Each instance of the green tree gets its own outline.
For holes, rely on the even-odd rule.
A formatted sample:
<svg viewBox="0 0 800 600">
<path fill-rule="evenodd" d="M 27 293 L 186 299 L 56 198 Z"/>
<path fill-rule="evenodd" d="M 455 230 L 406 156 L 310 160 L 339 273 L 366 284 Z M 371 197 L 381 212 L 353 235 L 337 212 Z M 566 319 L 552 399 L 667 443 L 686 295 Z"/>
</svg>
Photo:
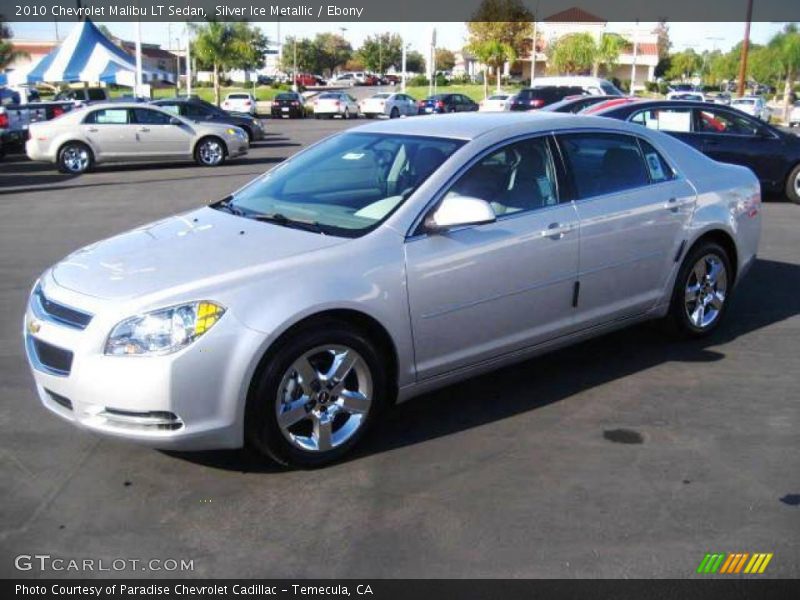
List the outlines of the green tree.
<svg viewBox="0 0 800 600">
<path fill-rule="evenodd" d="M 515 57 L 523 55 L 530 49 L 533 34 L 533 26 L 534 16 L 521 0 L 484 0 L 466 24 L 468 31 L 468 46 L 475 47 L 492 42 L 497 42 L 512 48 Z"/>
<path fill-rule="evenodd" d="M 471 44 L 468 48 L 484 66 L 484 94 L 488 97 L 488 76 L 486 68 L 488 66 L 494 68 L 496 75 L 496 84 L 498 94 L 501 90 L 501 72 L 503 67 L 506 62 L 513 62 L 516 58 L 516 54 L 514 48 L 508 44 L 495 40 L 491 40 L 484 42 Z"/>
<path fill-rule="evenodd" d="M 322 33 L 315 36 L 314 44 L 319 55 L 319 60 L 322 71 L 326 71 L 328 75 L 332 75 L 337 68 L 343 65 L 353 57 L 353 49 L 349 42 L 340 35 L 329 33 Z"/>
<path fill-rule="evenodd" d="M 603 35 L 599 45 L 596 49 L 593 70 L 595 77 L 599 71 L 599 67 L 603 66 L 607 73 L 611 73 L 618 63 L 620 54 L 630 45 L 620 34 L 609 33 Z"/>
<path fill-rule="evenodd" d="M 398 34 L 385 33 L 367 37 L 357 54 L 367 70 L 382 73 L 390 66 L 397 68 L 400 67 L 402 55 L 402 39 Z"/>
<path fill-rule="evenodd" d="M 783 121 L 788 121 L 791 108 L 791 93 L 800 69 L 800 32 L 796 24 L 787 24 L 784 29 L 770 40 L 768 47 L 781 74 L 784 79 L 783 110 Z"/>
<path fill-rule="evenodd" d="M 408 51 L 406 58 L 406 69 L 408 72 L 419 73 L 424 73 L 426 69 L 426 62 L 424 57 L 419 51 Z"/>
<path fill-rule="evenodd" d="M 561 74 L 575 74 L 588 73 L 595 64 L 599 56 L 598 48 L 591 34 L 587 33 L 574 33 L 561 36 L 549 49 L 549 62 L 554 70 Z"/>
<path fill-rule="evenodd" d="M 443 48 L 437 48 L 435 51 L 435 62 L 437 70 L 450 71 L 454 68 L 456 61 L 455 54 L 450 50 Z"/>
<path fill-rule="evenodd" d="M 290 36 L 286 38 L 283 45 L 281 67 L 284 72 L 293 72 L 295 65 L 295 49 L 296 51 L 296 64 L 298 71 L 303 72 L 321 73 L 323 69 L 320 62 L 316 46 L 313 41 L 307 38 L 299 39 Z"/>
<path fill-rule="evenodd" d="M 220 101 L 220 88 L 219 77 L 221 71 L 235 69 L 251 69 L 261 65 L 267 46 L 267 39 L 259 29 L 251 27 L 247 22 L 226 22 L 210 21 L 201 25 L 194 25 L 195 37 L 193 42 L 192 53 L 203 68 L 211 68 L 213 72 L 214 98 L 217 105 Z"/>
<path fill-rule="evenodd" d="M 12 30 L 4 21 L 2 15 L 0 15 L 0 72 L 14 61 L 28 56 L 28 54 L 14 49 L 10 40 L 13 36 Z"/>
<path fill-rule="evenodd" d="M 687 50 L 671 55 L 669 60 L 670 62 L 669 67 L 664 74 L 669 80 L 677 79 L 684 80 L 690 78 L 701 71 L 702 67 L 702 57 L 696 53 L 693 49 L 689 48 Z"/>
</svg>

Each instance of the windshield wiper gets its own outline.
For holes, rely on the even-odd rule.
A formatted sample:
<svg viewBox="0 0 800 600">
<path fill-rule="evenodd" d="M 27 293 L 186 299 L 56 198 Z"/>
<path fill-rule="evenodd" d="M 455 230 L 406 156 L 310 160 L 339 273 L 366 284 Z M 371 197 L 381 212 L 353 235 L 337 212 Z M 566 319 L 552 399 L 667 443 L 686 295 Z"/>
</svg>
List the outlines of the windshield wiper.
<svg viewBox="0 0 800 600">
<path fill-rule="evenodd" d="M 295 228 L 322 234 L 326 234 L 325 230 L 321 224 L 315 221 L 307 221 L 291 219 L 280 213 L 267 214 L 259 214 L 247 215 L 253 219 L 259 221 L 274 223 L 283 226 Z"/>
<path fill-rule="evenodd" d="M 218 210 L 222 210 L 231 214 L 238 216 L 245 216 L 244 211 L 232 204 L 233 196 L 229 196 L 211 205 L 211 207 Z"/>
</svg>

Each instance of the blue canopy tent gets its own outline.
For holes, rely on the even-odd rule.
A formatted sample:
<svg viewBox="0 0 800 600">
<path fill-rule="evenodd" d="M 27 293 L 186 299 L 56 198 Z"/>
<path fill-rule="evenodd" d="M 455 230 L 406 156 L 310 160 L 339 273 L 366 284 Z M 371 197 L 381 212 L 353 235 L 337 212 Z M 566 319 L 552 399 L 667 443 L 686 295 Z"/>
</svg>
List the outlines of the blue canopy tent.
<svg viewBox="0 0 800 600">
<path fill-rule="evenodd" d="M 96 26 L 88 19 L 78 23 L 61 45 L 27 69 L 7 73 L 8 82 L 14 85 L 27 84 L 34 84 L 42 82 L 55 83 L 100 82 L 134 87 L 136 78 L 135 59 L 113 43 L 96 27 Z M 175 74 L 164 71 L 143 69 L 142 82 L 151 84 L 159 82 L 175 83 Z"/>
</svg>

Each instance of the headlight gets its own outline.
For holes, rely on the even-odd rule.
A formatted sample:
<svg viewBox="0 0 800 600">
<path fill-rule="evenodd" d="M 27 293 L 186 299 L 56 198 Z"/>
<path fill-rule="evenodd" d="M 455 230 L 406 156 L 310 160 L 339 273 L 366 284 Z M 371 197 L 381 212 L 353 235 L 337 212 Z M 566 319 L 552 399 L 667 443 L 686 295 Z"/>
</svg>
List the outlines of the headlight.
<svg viewBox="0 0 800 600">
<path fill-rule="evenodd" d="M 208 301 L 199 301 L 156 310 L 126 319 L 115 326 L 111 332 L 105 346 L 105 354 L 119 356 L 130 355 L 169 354 L 187 346 L 200 337 L 215 325 L 225 312 L 225 308 L 218 304 Z"/>
</svg>

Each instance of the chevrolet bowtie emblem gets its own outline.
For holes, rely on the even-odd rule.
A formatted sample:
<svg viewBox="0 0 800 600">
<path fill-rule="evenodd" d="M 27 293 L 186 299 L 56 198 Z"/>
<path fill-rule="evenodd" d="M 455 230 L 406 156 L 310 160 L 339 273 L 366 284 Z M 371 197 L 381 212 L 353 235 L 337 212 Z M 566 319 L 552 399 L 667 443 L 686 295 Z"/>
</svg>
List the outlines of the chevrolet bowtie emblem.
<svg viewBox="0 0 800 600">
<path fill-rule="evenodd" d="M 30 334 L 35 334 L 39 332 L 41 328 L 41 324 L 37 319 L 32 319 L 28 321 L 27 329 Z"/>
</svg>

